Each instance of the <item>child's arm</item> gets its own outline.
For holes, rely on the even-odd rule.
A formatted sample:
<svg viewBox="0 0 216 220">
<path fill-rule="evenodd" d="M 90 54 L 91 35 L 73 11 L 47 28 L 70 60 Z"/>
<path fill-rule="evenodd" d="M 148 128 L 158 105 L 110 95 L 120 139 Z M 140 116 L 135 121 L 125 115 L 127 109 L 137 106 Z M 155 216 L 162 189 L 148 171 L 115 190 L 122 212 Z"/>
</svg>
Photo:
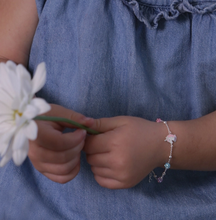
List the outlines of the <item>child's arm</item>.
<svg viewBox="0 0 216 220">
<path fill-rule="evenodd" d="M 37 11 L 36 6 L 35 0 L 0 0 L 0 57 L 1 61 L 5 62 L 7 60 L 12 60 L 17 63 L 21 63 L 26 66 L 28 61 L 30 48 L 35 31 L 38 21 Z"/>
<path fill-rule="evenodd" d="M 52 180 L 60 183 L 64 183 L 69 181 L 75 177 L 79 171 L 80 153 L 84 144 L 85 136 L 85 132 L 81 130 L 77 130 L 75 133 L 62 134 L 62 131 L 67 125 L 59 123 L 39 121 L 37 121 L 38 127 L 38 137 L 36 141 L 31 141 L 30 143 L 29 156 L 35 168 L 37 169 L 47 177 Z M 28 62 L 29 54 L 32 41 L 38 21 L 38 18 L 35 0 L 0 0 L 0 62 L 5 62 L 8 60 L 12 60 L 17 63 L 21 63 L 26 66 Z M 87 126 L 91 125 L 91 120 L 80 114 L 57 105 L 52 105 L 52 110 L 47 114 L 54 116 L 65 117 L 83 124 Z"/>
<path fill-rule="evenodd" d="M 163 167 L 168 160 L 170 149 L 170 144 L 164 141 L 168 133 L 166 126 L 162 123 L 151 122 L 140 118 L 125 116 L 120 117 L 97 119 L 92 128 L 103 133 L 99 135 L 88 137 L 84 149 L 87 154 L 87 160 L 90 164 L 96 180 L 101 186 L 113 189 L 122 188 L 128 188 L 137 184 L 151 172 L 155 167 Z M 177 142 L 174 143 L 173 154 L 171 161 L 171 169 L 178 169 L 210 171 L 216 170 L 216 112 L 214 112 L 198 119 L 186 121 L 169 121 L 168 125 L 173 134 L 177 135 Z"/>
</svg>

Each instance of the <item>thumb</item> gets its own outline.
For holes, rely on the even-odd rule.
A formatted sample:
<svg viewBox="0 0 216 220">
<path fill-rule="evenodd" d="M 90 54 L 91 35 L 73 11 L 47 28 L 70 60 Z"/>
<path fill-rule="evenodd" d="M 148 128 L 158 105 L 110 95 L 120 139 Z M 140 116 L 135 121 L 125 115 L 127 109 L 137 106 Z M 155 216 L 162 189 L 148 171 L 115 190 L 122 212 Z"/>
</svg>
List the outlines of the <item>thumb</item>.
<svg viewBox="0 0 216 220">
<path fill-rule="evenodd" d="M 74 111 L 70 109 L 65 108 L 59 105 L 54 104 L 50 104 L 51 106 L 51 110 L 45 114 L 47 116 L 60 117 L 75 121 L 76 122 L 77 122 L 88 127 L 92 126 L 94 121 L 92 118 L 89 118 L 85 116 L 80 113 Z M 67 127 L 72 127 L 67 124 L 68 123 L 60 122 L 58 123 L 60 124 Z"/>
<path fill-rule="evenodd" d="M 94 119 L 93 122 L 94 120 L 92 127 L 91 125 L 91 129 L 95 130 L 101 133 L 106 132 L 112 130 L 113 130 L 118 127 L 123 125 L 127 123 L 124 122 L 123 116 L 119 116 L 115 117 L 107 118 Z"/>
</svg>

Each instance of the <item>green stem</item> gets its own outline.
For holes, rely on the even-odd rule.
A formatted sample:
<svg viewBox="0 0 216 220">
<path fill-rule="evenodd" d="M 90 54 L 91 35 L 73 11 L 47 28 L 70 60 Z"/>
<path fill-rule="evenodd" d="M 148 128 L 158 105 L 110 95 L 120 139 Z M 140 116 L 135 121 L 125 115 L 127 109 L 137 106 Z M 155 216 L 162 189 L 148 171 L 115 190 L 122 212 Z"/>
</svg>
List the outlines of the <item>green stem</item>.
<svg viewBox="0 0 216 220">
<path fill-rule="evenodd" d="M 37 116 L 33 119 L 36 120 L 52 121 L 61 122 L 63 122 L 73 125 L 78 128 L 86 130 L 89 134 L 95 134 L 93 135 L 99 134 L 100 134 L 100 133 L 85 126 L 81 124 L 71 120 L 64 118 L 60 117 L 44 116 Z"/>
</svg>

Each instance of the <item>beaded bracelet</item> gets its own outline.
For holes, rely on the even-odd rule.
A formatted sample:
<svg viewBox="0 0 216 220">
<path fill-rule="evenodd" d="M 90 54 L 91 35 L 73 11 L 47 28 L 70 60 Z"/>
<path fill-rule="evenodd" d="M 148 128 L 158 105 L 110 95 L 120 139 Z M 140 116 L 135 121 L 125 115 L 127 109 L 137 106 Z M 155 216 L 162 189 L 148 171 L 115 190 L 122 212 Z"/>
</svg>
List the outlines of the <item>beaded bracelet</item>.
<svg viewBox="0 0 216 220">
<path fill-rule="evenodd" d="M 164 141 L 168 142 L 169 144 L 170 142 L 170 152 L 168 161 L 164 164 L 165 169 L 161 176 L 162 177 L 158 177 L 153 170 L 152 172 L 151 170 L 151 172 L 149 176 L 149 183 L 151 180 L 152 176 L 156 179 L 158 183 L 161 183 L 162 182 L 165 175 L 166 175 L 166 171 L 171 168 L 170 162 L 172 158 L 173 144 L 177 140 L 177 136 L 173 134 L 172 134 L 166 121 L 164 121 L 159 118 L 155 121 L 158 123 L 164 123 L 167 128 L 168 132 L 168 135 L 166 137 Z"/>
</svg>

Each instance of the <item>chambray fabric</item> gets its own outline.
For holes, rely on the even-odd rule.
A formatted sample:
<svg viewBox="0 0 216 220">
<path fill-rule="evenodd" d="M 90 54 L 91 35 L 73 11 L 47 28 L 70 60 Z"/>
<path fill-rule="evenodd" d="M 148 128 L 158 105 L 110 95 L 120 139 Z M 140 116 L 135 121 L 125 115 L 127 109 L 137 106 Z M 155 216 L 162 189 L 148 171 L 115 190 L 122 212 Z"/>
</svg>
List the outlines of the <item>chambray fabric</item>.
<svg viewBox="0 0 216 220">
<path fill-rule="evenodd" d="M 131 115 L 153 120 L 159 117 L 165 120 L 185 120 L 197 118 L 216 110 L 216 1 L 166 0 L 36 0 L 39 17 L 39 22 L 32 45 L 29 64 L 29 68 L 33 73 L 38 63 L 45 61 L 47 68 L 47 81 L 45 87 L 37 94 L 51 103 L 56 103 L 94 118 L 122 115 Z M 120 190 L 111 190 L 100 187 L 96 182 L 83 154 L 80 173 L 75 179 L 64 185 L 52 182 L 35 170 L 28 158 L 21 167 L 15 167 L 12 162 L 0 169 L 0 219 L 12 220 L 17 219 L 90 220 L 137 220 L 142 219 L 155 220 L 216 219 L 216 172 L 181 171 L 169 170 L 161 185 L 154 180 L 150 184 L 147 177 L 133 188 Z M 159 169 L 155 171 L 160 174 L 163 169 Z"/>
</svg>

